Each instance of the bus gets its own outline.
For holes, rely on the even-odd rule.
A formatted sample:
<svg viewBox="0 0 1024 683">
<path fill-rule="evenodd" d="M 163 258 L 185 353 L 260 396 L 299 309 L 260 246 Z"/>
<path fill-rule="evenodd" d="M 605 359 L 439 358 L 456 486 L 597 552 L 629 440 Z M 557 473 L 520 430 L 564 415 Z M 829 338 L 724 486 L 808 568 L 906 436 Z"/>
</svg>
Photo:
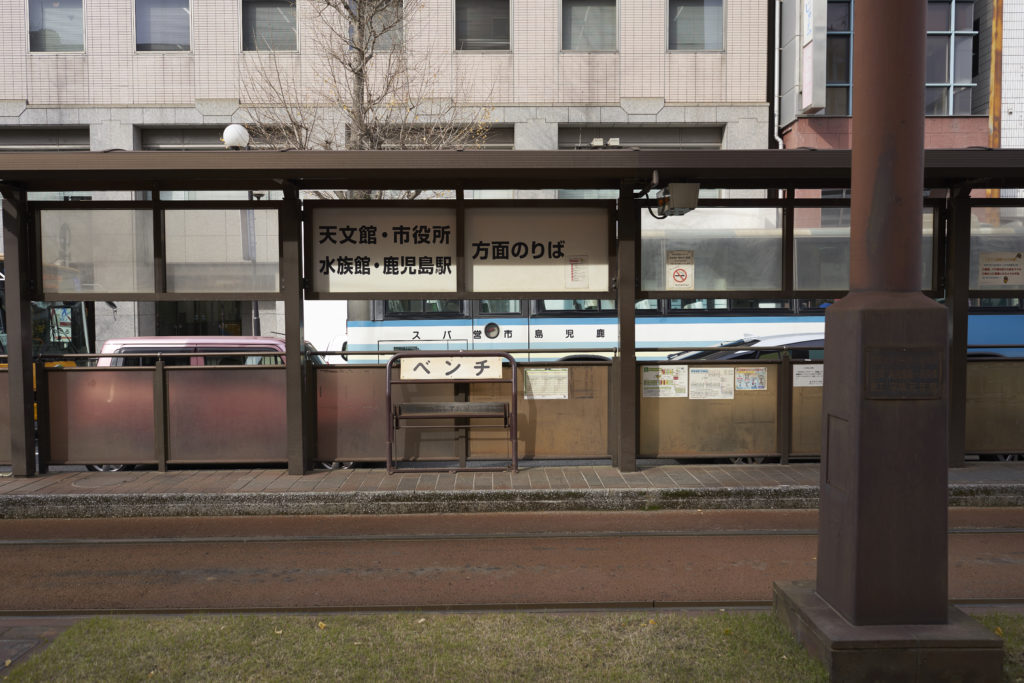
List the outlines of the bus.
<svg viewBox="0 0 1024 683">
<path fill-rule="evenodd" d="M 610 358 L 618 346 L 618 320 L 613 299 L 533 300 L 391 300 L 349 301 L 345 360 L 350 363 L 383 363 L 392 352 L 415 350 L 506 350 L 525 361 L 566 361 Z M 641 300 L 635 308 L 637 360 L 663 360 L 679 349 L 711 347 L 747 339 L 788 334 L 824 336 L 826 310 L 832 299 L 793 298 L 789 299 L 667 298 Z M 967 344 L 974 350 L 1015 344 L 1024 346 L 1024 298 L 971 299 Z M 1024 355 L 1023 349 L 994 349 L 997 355 Z"/>
</svg>

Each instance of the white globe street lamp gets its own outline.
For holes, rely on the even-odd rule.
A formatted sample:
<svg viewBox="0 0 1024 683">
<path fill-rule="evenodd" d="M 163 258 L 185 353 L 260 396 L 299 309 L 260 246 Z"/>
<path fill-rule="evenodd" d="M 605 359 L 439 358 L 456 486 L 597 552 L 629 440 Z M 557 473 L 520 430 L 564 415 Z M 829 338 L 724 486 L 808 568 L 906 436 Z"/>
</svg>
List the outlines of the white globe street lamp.
<svg viewBox="0 0 1024 683">
<path fill-rule="evenodd" d="M 247 148 L 250 138 L 249 134 L 246 128 L 239 124 L 230 124 L 224 129 L 222 140 L 226 148 L 233 149 L 243 149 Z"/>
</svg>

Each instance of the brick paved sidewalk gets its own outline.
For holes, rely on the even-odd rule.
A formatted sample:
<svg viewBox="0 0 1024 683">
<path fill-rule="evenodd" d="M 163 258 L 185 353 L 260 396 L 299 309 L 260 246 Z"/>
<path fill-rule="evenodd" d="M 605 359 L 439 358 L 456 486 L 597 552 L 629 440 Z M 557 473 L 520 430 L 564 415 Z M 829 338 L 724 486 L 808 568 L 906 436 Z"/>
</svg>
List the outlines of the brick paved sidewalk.
<svg viewBox="0 0 1024 683">
<path fill-rule="evenodd" d="M 634 473 L 624 473 L 607 464 L 560 464 L 528 463 L 519 473 L 495 472 L 426 473 L 407 470 L 390 476 L 381 467 L 359 467 L 350 470 L 318 471 L 299 476 L 289 475 L 284 468 L 174 469 L 167 472 L 148 470 L 111 473 L 76 471 L 54 472 L 33 477 L 0 476 L 0 518 L 34 516 L 135 516 L 236 514 L 322 514 L 595 509 L 712 508 L 816 508 L 820 467 L 817 463 L 741 465 L 727 464 L 662 464 L 654 462 Z M 1003 506 L 1024 504 L 1024 463 L 974 462 L 949 471 L 951 505 Z"/>
</svg>

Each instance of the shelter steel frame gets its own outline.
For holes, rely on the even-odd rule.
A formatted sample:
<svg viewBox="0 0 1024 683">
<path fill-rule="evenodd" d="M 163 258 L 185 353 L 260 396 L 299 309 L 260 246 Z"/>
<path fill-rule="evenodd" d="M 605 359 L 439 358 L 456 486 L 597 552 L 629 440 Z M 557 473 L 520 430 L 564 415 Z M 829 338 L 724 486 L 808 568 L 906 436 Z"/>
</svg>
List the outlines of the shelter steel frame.
<svg viewBox="0 0 1024 683">
<path fill-rule="evenodd" d="M 620 347 L 613 372 L 619 401 L 612 419 L 616 438 L 611 459 L 622 471 L 635 471 L 637 458 L 638 396 L 634 302 L 647 295 L 638 285 L 640 198 L 656 176 L 662 182 L 698 182 L 705 188 L 786 190 L 790 198 L 797 189 L 850 187 L 850 151 L 780 150 L 650 151 L 627 149 L 572 151 L 388 151 L 82 152 L 6 153 L 0 156 L 0 190 L 3 200 L 11 418 L 11 456 L 14 475 L 35 475 L 30 301 L 41 296 L 41 278 L 33 261 L 36 236 L 27 192 L 64 190 L 127 191 L 284 189 L 284 199 L 279 209 L 280 291 L 276 297 L 284 302 L 286 334 L 288 473 L 301 475 L 312 464 L 315 434 L 313 402 L 303 346 L 302 209 L 299 194 L 301 190 L 346 189 L 613 189 L 619 190 L 617 256 L 613 287 L 619 313 Z M 952 313 L 950 454 L 952 465 L 963 462 L 966 334 L 971 189 L 1024 187 L 1024 150 L 926 150 L 924 187 L 947 189 L 951 242 L 945 284 Z M 189 293 L 176 298 L 203 298 Z M 268 204 L 252 202 L 254 209 Z"/>
</svg>

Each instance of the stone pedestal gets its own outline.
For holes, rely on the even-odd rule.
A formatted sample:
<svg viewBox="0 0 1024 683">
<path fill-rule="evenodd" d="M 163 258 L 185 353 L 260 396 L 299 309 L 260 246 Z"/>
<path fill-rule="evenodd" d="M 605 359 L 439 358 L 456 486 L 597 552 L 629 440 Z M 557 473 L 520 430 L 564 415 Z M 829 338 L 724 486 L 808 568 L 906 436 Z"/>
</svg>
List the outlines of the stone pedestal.
<svg viewBox="0 0 1024 683">
<path fill-rule="evenodd" d="M 826 314 L 825 380 L 817 593 L 853 624 L 942 624 L 947 617 L 947 393 L 946 308 L 917 292 L 854 292 L 829 308 Z"/>
<path fill-rule="evenodd" d="M 910 624 L 854 626 L 815 593 L 813 581 L 779 583 L 774 584 L 773 606 L 775 613 L 809 652 L 823 663 L 834 683 L 853 681 L 959 681 L 975 683 L 1000 682 L 1003 678 L 1002 664 L 1003 652 L 1001 639 L 970 617 L 952 606 L 947 608 L 946 623 L 923 625 Z"/>
</svg>

